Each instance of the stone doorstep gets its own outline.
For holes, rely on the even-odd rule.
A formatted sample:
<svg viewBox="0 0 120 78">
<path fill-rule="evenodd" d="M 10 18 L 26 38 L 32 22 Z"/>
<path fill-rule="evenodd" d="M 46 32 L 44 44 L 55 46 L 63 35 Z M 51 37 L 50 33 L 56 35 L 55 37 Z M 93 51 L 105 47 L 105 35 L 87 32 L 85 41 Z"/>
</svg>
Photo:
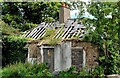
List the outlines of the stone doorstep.
<svg viewBox="0 0 120 78">
<path fill-rule="evenodd" d="M 110 78 L 120 78 L 120 75 L 116 74 L 111 74 L 113 75 L 108 75 L 105 77 Z"/>
</svg>

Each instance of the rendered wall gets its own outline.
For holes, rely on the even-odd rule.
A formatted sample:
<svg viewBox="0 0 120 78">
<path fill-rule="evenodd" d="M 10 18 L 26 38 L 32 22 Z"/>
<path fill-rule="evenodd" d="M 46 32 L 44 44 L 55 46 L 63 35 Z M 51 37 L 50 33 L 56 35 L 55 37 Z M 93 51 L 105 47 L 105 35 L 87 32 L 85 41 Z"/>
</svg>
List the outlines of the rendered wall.
<svg viewBox="0 0 120 78">
<path fill-rule="evenodd" d="M 55 64 L 54 69 L 56 71 L 60 71 L 62 67 L 61 64 L 61 56 L 59 56 L 63 54 L 62 53 L 60 50 L 61 50 L 61 46 L 60 45 L 56 45 L 54 48 L 54 66 Z"/>
<path fill-rule="evenodd" d="M 62 65 L 61 70 L 66 70 L 64 69 L 70 68 L 71 64 L 71 42 L 67 41 L 65 43 L 64 41 L 61 45 L 61 67 Z"/>
</svg>

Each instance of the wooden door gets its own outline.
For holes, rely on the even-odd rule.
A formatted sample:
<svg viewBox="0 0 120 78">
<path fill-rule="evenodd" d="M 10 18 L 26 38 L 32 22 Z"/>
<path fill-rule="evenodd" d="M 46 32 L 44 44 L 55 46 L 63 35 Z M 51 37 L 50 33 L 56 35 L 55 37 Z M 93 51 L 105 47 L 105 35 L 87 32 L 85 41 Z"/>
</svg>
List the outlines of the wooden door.
<svg viewBox="0 0 120 78">
<path fill-rule="evenodd" d="M 43 53 L 44 51 L 43 55 L 44 59 L 43 57 L 43 62 L 47 64 L 46 65 L 49 67 L 50 71 L 53 71 L 54 69 L 54 48 L 43 48 Z"/>
</svg>

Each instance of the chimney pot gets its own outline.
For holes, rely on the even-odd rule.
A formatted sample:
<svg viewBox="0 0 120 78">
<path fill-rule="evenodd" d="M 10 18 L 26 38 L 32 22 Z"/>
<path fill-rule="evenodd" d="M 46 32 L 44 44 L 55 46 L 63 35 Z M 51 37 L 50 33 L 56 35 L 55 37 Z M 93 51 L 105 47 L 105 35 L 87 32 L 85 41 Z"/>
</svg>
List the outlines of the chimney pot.
<svg viewBox="0 0 120 78">
<path fill-rule="evenodd" d="M 66 5 L 63 3 L 62 6 L 63 7 Z"/>
<path fill-rule="evenodd" d="M 67 3 L 65 6 L 66 7 L 68 7 Z"/>
</svg>

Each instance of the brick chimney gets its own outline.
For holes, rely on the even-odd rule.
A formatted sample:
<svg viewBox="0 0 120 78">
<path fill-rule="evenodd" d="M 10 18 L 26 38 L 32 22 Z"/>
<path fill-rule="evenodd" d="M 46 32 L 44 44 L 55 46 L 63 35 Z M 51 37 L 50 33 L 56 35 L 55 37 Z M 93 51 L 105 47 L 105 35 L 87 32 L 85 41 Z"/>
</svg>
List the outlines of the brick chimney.
<svg viewBox="0 0 120 78">
<path fill-rule="evenodd" d="M 69 10 L 68 5 L 62 4 L 62 5 L 59 9 L 59 21 L 60 23 L 64 23 L 66 20 L 70 18 L 70 8 Z"/>
</svg>

